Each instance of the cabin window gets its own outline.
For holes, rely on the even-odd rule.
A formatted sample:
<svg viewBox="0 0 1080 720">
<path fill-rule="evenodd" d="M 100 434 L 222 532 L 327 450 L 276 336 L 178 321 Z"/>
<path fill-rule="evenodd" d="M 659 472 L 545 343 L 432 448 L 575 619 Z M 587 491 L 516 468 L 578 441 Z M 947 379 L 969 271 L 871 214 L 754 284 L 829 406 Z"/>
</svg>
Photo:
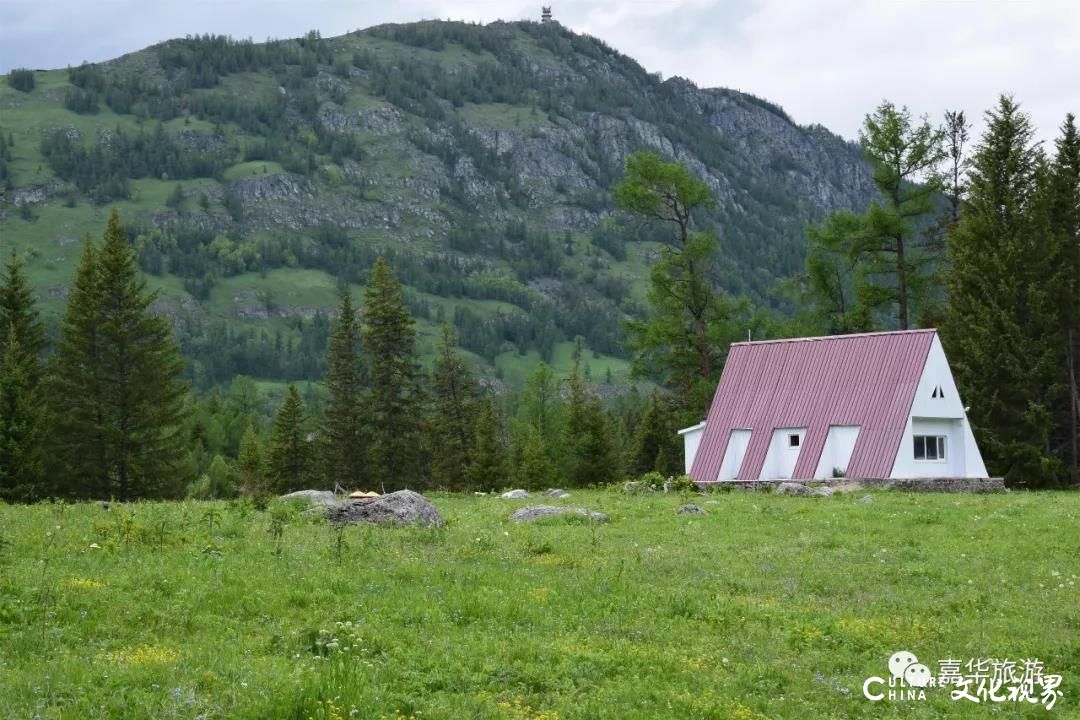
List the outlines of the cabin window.
<svg viewBox="0 0 1080 720">
<path fill-rule="evenodd" d="M 789 434 L 788 438 L 789 440 L 789 447 L 796 448 L 794 447 L 799 447 L 800 443 L 800 434 Z"/>
<path fill-rule="evenodd" d="M 922 435 L 916 435 L 914 438 L 914 460 L 926 460 L 937 461 L 946 459 L 946 439 L 944 436 Z"/>
<path fill-rule="evenodd" d="M 944 398 L 944 393 L 942 388 L 940 385 L 935 387 L 932 393 L 932 398 L 936 398 L 940 399 Z"/>
</svg>

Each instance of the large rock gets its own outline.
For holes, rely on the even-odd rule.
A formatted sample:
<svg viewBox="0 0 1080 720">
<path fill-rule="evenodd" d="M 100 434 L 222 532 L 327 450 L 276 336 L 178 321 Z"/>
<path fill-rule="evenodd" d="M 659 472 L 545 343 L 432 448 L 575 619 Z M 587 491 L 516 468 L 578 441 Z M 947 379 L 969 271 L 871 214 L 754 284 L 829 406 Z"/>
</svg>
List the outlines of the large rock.
<svg viewBox="0 0 1080 720">
<path fill-rule="evenodd" d="M 810 490 L 803 483 L 781 482 L 775 488 L 774 493 L 780 495 L 795 495 L 804 496 L 810 494 Z"/>
<path fill-rule="evenodd" d="M 291 500 L 306 501 L 313 504 L 317 504 L 330 505 L 335 504 L 337 500 L 333 492 L 329 491 L 309 490 L 300 490 L 280 496 L 283 500 Z"/>
<path fill-rule="evenodd" d="M 522 499 L 530 497 L 529 493 L 523 489 L 515 489 L 504 493 L 499 497 L 506 499 Z"/>
<path fill-rule="evenodd" d="M 706 511 L 697 505 L 693 504 L 686 504 L 679 507 L 676 511 L 677 514 L 707 515 Z"/>
<path fill-rule="evenodd" d="M 608 522 L 608 515 L 579 507 L 578 508 L 561 506 L 537 505 L 522 508 L 513 513 L 509 519 L 517 523 L 534 521 L 542 518 L 570 514 L 580 515 L 597 522 Z"/>
<path fill-rule="evenodd" d="M 570 497 L 570 493 L 567 492 L 561 489 L 550 489 L 544 493 L 545 497 L 560 499 Z"/>
<path fill-rule="evenodd" d="M 433 527 L 440 527 L 446 524 L 432 503 L 423 496 L 410 490 L 402 490 L 371 499 L 357 499 L 327 507 L 327 516 L 331 522 L 339 524 L 365 522 L 375 524 L 398 525 L 407 525 L 412 524 Z"/>
<path fill-rule="evenodd" d="M 825 486 L 810 489 L 809 494 L 813 496 L 828 497 L 832 496 L 834 494 L 834 490 L 832 488 Z"/>
</svg>

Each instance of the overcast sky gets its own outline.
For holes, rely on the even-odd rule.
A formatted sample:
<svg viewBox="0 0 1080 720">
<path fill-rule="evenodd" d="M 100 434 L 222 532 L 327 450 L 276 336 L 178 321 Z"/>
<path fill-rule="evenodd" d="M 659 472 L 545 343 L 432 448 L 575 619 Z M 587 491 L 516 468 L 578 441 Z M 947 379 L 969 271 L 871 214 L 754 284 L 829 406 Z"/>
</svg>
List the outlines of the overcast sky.
<svg viewBox="0 0 1080 720">
<path fill-rule="evenodd" d="M 556 19 L 574 30 L 594 35 L 639 61 L 648 70 L 687 77 L 702 86 L 723 86 L 748 91 L 782 105 L 798 123 L 819 123 L 853 140 L 864 115 L 884 98 L 938 121 L 944 109 L 962 109 L 977 120 L 1002 91 L 1012 93 L 1032 116 L 1043 139 L 1054 138 L 1066 112 L 1080 113 L 1080 2 L 1067 0 L 957 2 L 804 0 L 552 0 Z M 377 24 L 435 18 L 480 21 L 539 18 L 540 2 L 413 0 L 0 0 L 0 72 L 14 67 L 51 68 L 108 59 L 172 37 L 209 32 L 257 39 L 296 36 L 317 27 L 326 37 Z"/>
</svg>

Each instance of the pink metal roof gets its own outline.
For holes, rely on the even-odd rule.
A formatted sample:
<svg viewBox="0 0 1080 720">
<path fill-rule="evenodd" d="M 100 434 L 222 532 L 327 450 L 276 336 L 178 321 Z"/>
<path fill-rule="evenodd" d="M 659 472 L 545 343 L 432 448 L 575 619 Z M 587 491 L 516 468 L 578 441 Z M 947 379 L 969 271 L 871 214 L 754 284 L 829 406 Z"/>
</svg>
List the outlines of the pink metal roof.
<svg viewBox="0 0 1080 720">
<path fill-rule="evenodd" d="M 702 482 L 716 481 L 732 429 L 748 428 L 753 431 L 737 476 L 741 480 L 759 479 L 774 428 L 807 428 L 792 478 L 811 479 L 819 462 L 829 425 L 856 425 L 861 427 L 847 470 L 848 477 L 883 478 L 891 472 L 917 386 L 936 331 L 932 329 L 740 343 L 733 344 L 707 417 L 707 424 L 691 470 L 692 479 Z"/>
</svg>

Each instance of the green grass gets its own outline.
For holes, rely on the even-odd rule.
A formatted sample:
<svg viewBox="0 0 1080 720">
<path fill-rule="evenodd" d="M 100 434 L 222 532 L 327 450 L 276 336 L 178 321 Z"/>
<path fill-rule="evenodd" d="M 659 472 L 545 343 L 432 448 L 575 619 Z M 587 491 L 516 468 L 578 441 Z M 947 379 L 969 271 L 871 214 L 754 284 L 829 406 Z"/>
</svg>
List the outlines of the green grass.
<svg viewBox="0 0 1080 720">
<path fill-rule="evenodd" d="M 225 180 L 230 181 L 246 177 L 262 175 L 274 175 L 283 173 L 284 170 L 280 164 L 274 161 L 249 161 L 234 165 L 225 171 Z"/>
<path fill-rule="evenodd" d="M 709 516 L 675 516 L 679 496 L 628 497 L 610 491 L 578 491 L 566 502 L 605 511 L 613 520 L 607 525 L 557 522 L 517 527 L 507 517 L 521 502 L 489 497 L 431 495 L 449 525 L 444 530 L 349 527 L 338 533 L 324 521 L 274 504 L 266 513 L 238 503 L 143 503 L 104 510 L 96 504 L 0 508 L 0 716 L 55 718 L 336 718 L 340 717 L 433 719 L 796 718 L 1076 717 L 1080 676 L 1079 493 L 972 495 L 874 493 L 869 504 L 856 495 L 814 499 L 736 492 L 697 499 Z M 1064 678 L 1062 696 L 1051 714 L 1037 706 L 957 704 L 933 689 L 921 703 L 869 703 L 860 692 L 869 675 L 885 675 L 888 655 L 903 648 L 936 670 L 939 658 L 1036 657 Z M 339 651 L 323 657 L 318 638 L 338 640 Z M 279 541 L 271 530 L 283 521 Z"/>
</svg>

